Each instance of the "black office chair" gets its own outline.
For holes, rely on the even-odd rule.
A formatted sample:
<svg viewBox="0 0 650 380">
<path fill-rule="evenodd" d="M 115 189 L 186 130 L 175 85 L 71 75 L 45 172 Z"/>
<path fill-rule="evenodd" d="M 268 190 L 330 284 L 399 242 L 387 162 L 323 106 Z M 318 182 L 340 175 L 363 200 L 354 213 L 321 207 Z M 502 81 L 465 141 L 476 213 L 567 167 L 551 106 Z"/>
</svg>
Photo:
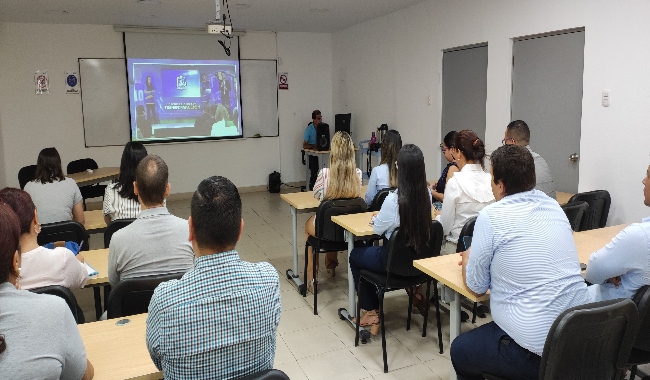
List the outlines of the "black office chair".
<svg viewBox="0 0 650 380">
<path fill-rule="evenodd" d="M 459 253 L 464 251 L 467 249 L 465 246 L 464 238 L 467 237 L 473 236 L 474 227 L 477 217 L 469 218 L 462 228 L 458 238 L 456 252 Z M 473 306 L 472 319 L 472 323 L 475 323 L 478 309 L 478 303 L 474 302 Z M 481 314 L 481 318 L 485 318 L 485 314 L 483 311 Z M 464 318 L 468 318 L 466 315 Z"/>
<path fill-rule="evenodd" d="M 589 206 L 588 202 L 582 201 L 578 201 L 576 202 L 571 202 L 561 206 L 565 213 L 573 231 L 578 232 L 585 214 L 588 212 Z"/>
<path fill-rule="evenodd" d="M 18 175 L 18 179 L 20 187 L 20 188 L 24 190 L 25 185 L 29 182 L 35 179 L 35 175 L 37 166 L 35 165 L 30 165 L 23 167 L 19 170 Z"/>
<path fill-rule="evenodd" d="M 275 369 L 269 369 L 260 372 L 242 377 L 235 379 L 236 380 L 289 380 L 289 378 L 283 371 Z"/>
<path fill-rule="evenodd" d="M 64 221 L 55 223 L 43 224 L 41 226 L 41 231 L 38 236 L 37 239 L 39 245 L 44 245 L 48 243 L 59 241 L 73 241 L 80 245 L 80 250 L 85 251 L 89 250 L 88 239 L 88 235 L 83 225 L 75 221 Z"/>
<path fill-rule="evenodd" d="M 107 308 L 107 319 L 116 318 L 147 312 L 149 304 L 155 288 L 161 283 L 167 281 L 175 279 L 180 279 L 184 273 L 177 273 L 163 275 L 149 276 L 120 280 L 112 290 L 108 299 Z"/>
<path fill-rule="evenodd" d="M 443 232 L 442 224 L 434 220 L 431 225 L 428 246 L 418 252 L 407 246 L 404 240 L 403 235 L 399 233 L 399 228 L 394 230 L 388 242 L 388 250 L 386 268 L 386 274 L 375 273 L 361 268 L 359 285 L 356 292 L 361 298 L 361 281 L 371 282 L 377 289 L 379 299 L 380 321 L 384 368 L 384 373 L 388 372 L 383 306 L 385 292 L 402 289 L 410 289 L 407 322 L 407 330 L 410 330 L 411 315 L 414 287 L 427 283 L 426 300 L 422 337 L 426 337 L 430 290 L 432 281 L 434 285 L 434 293 L 440 353 L 443 353 L 442 333 L 440 319 L 439 304 L 437 298 L 437 281 L 413 266 L 413 260 L 422 259 L 439 256 L 442 242 Z M 360 303 L 357 302 L 356 316 L 357 314 L 355 346 L 359 345 L 360 310 Z"/>
<path fill-rule="evenodd" d="M 583 231 L 605 227 L 611 202 L 611 198 L 609 192 L 605 190 L 596 190 L 588 192 L 575 194 L 570 199 L 568 203 L 583 201 L 588 203 L 589 207 L 582 220 L 579 231 Z"/>
<path fill-rule="evenodd" d="M 308 247 L 312 246 L 313 264 L 313 271 L 314 315 L 318 315 L 317 308 L 317 298 L 318 288 L 317 269 L 318 263 L 317 254 L 327 252 L 347 250 L 348 246 L 344 238 L 344 229 L 331 221 L 332 216 L 358 213 L 365 212 L 368 207 L 362 198 L 356 197 L 357 198 L 345 199 L 325 200 L 320 204 L 315 217 L 315 230 L 317 237 L 309 236 L 305 245 L 305 254 L 304 275 L 305 283 L 301 285 L 300 291 L 305 298 L 307 290 L 306 280 L 307 276 Z"/>
<path fill-rule="evenodd" d="M 385 199 L 389 193 L 391 191 L 395 189 L 396 188 L 384 188 L 386 189 L 379 190 L 376 194 L 370 206 L 369 206 L 367 211 L 379 211 Z"/>
<path fill-rule="evenodd" d="M 645 285 L 638 290 L 632 300 L 636 305 L 639 313 L 640 321 L 639 326 L 626 367 L 631 367 L 630 376 L 631 380 L 635 379 L 638 364 L 639 365 L 650 363 L 650 285 Z"/>
<path fill-rule="evenodd" d="M 68 174 L 72 174 L 76 173 L 83 172 L 89 169 L 93 170 L 98 169 L 98 166 L 94 159 L 89 158 L 85 158 L 72 161 L 68 164 L 66 169 Z M 83 199 L 84 210 L 86 210 L 86 205 L 85 200 L 89 198 L 102 197 L 104 196 L 106 185 L 95 184 L 80 187 L 80 191 Z"/>
<path fill-rule="evenodd" d="M 41 294 L 47 294 L 59 297 L 63 299 L 67 304 L 71 311 L 76 323 L 81 324 L 85 323 L 85 318 L 83 313 L 79 307 L 75 297 L 71 290 L 65 287 L 57 285 L 49 285 L 51 286 L 39 287 L 41 288 L 30 289 L 31 292 Z"/>
<path fill-rule="evenodd" d="M 628 299 L 611 300 L 587 304 L 568 309 L 559 315 L 551 327 L 546 339 L 540 364 L 539 380 L 561 379 L 584 380 L 611 380 L 624 368 L 628 359 L 639 323 L 639 314 L 633 301 Z M 489 380 L 504 380 L 499 377 L 483 372 L 482 376 Z"/>
<path fill-rule="evenodd" d="M 111 221 L 107 226 L 104 232 L 104 248 L 109 248 L 111 238 L 114 233 L 119 230 L 127 226 L 132 223 L 136 219 L 130 218 L 128 219 L 119 219 Z"/>
</svg>

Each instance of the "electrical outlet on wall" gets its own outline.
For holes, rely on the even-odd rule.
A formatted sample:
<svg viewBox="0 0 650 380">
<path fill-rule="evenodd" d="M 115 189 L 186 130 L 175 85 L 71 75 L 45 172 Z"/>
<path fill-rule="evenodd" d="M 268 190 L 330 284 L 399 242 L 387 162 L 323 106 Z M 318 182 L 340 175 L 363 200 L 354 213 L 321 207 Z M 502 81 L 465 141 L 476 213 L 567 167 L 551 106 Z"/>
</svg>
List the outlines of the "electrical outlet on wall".
<svg viewBox="0 0 650 380">
<path fill-rule="evenodd" d="M 605 107 L 609 107 L 610 105 L 611 91 L 608 89 L 606 89 L 602 91 L 602 106 Z"/>
</svg>

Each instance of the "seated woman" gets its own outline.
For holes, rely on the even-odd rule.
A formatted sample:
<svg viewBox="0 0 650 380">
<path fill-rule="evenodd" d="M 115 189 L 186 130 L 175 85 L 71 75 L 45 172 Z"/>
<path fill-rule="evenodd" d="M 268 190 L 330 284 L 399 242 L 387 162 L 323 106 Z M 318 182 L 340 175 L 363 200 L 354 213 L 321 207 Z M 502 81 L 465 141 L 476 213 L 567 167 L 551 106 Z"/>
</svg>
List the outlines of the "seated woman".
<svg viewBox="0 0 650 380">
<path fill-rule="evenodd" d="M 22 289 L 32 289 L 50 285 L 58 285 L 66 287 L 72 290 L 82 288 L 88 280 L 88 274 L 83 257 L 80 253 L 75 257 L 75 253 L 64 247 L 58 247 L 51 249 L 38 245 L 37 238 L 41 229 L 37 211 L 28 193 L 22 190 L 14 188 L 5 188 L 0 191 L 0 202 L 7 203 L 18 217 L 20 224 L 20 246 L 22 254 L 22 269 L 20 279 Z"/>
<path fill-rule="evenodd" d="M 457 132 L 455 131 L 451 131 L 446 134 L 440 147 L 443 152 L 444 156 L 448 163 L 443 170 L 437 183 L 431 185 L 432 195 L 434 199 L 436 208 L 440 210 L 444 197 L 444 193 L 446 185 L 450 178 L 452 178 L 453 174 L 459 171 L 459 168 L 452 155 L 452 149 L 454 146 L 454 142 Z"/>
<path fill-rule="evenodd" d="M 639 223 L 631 224 L 615 236 L 611 242 L 590 256 L 586 272 L 585 279 L 594 285 L 587 287 L 594 302 L 619 298 L 632 298 L 638 290 L 645 285 L 650 285 L 650 218 L 645 218 Z M 650 165 L 642 182 L 644 186 L 644 204 L 650 207 Z"/>
<path fill-rule="evenodd" d="M 364 197 L 366 204 L 370 206 L 374 198 L 379 191 L 383 189 L 397 187 L 397 171 L 396 164 L 397 156 L 402 145 L 401 137 L 398 131 L 394 130 L 388 130 L 385 135 L 381 143 L 381 158 L 380 165 L 373 168 L 369 179 L 366 193 Z"/>
<path fill-rule="evenodd" d="M 56 148 L 44 148 L 39 154 L 37 161 L 37 167 L 34 180 L 27 183 L 24 189 L 31 197 L 39 212 L 40 222 L 44 224 L 73 220 L 78 222 L 84 224 L 83 200 L 79 188 L 73 179 L 65 177 L 62 169 L 60 156 Z"/>
<path fill-rule="evenodd" d="M 64 300 L 55 296 L 31 293 L 20 289 L 19 280 L 21 273 L 21 256 L 19 248 L 20 230 L 20 223 L 18 218 L 7 204 L 0 202 L 0 276 L 0 350 L 0 373 L 2 378 L 11 379 L 93 379 L 94 368 L 87 359 L 82 339 L 73 316 Z"/>
<path fill-rule="evenodd" d="M 374 212 L 371 221 L 375 235 L 384 235 L 387 240 L 396 228 L 400 227 L 400 234 L 404 234 L 407 244 L 417 251 L 428 243 L 430 237 L 431 215 L 431 195 L 426 185 L 426 172 L 423 154 L 418 146 L 411 144 L 407 144 L 400 150 L 397 162 L 398 170 L 398 189 L 389 193 L 384 202 L 379 212 Z M 361 268 L 385 275 L 388 246 L 385 240 L 383 246 L 370 246 L 353 248 L 349 261 L 356 288 L 358 287 Z M 376 334 L 378 330 L 379 317 L 378 310 L 379 302 L 376 289 L 371 283 L 363 282 L 362 296 L 359 300 L 360 307 L 367 312 L 360 319 L 360 326 L 372 326 L 371 333 Z"/>
<path fill-rule="evenodd" d="M 121 219 L 136 218 L 141 211 L 141 207 L 137 196 L 134 192 L 134 185 L 136 168 L 139 163 L 147 154 L 146 148 L 140 142 L 129 142 L 125 146 L 121 160 L 120 167 L 120 173 L 117 182 L 111 184 L 106 187 L 104 198 L 103 207 L 104 220 L 108 225 L 112 220 Z"/>
<path fill-rule="evenodd" d="M 444 205 L 440 215 L 435 218 L 443 225 L 444 237 L 441 254 L 445 255 L 455 253 L 459 234 L 464 224 L 471 218 L 477 216 L 479 211 L 494 201 L 491 184 L 491 175 L 483 170 L 484 166 L 485 148 L 483 141 L 472 130 L 463 130 L 457 133 L 451 153 L 461 171 L 453 174 L 452 178 L 447 182 L 444 197 Z"/>
<path fill-rule="evenodd" d="M 326 200 L 359 197 L 361 192 L 362 176 L 361 170 L 355 167 L 355 156 L 353 143 L 349 134 L 345 132 L 340 131 L 335 133 L 331 140 L 331 148 L 329 156 L 329 168 L 324 168 L 319 171 L 313 190 L 314 197 L 321 201 Z M 334 277 L 336 265 L 338 267 L 337 252 L 327 252 L 325 256 L 325 264 L 330 276 Z M 313 280 L 312 276 L 313 270 L 312 251 L 312 247 L 308 247 L 308 259 L 307 263 L 308 269 L 307 288 L 311 293 L 313 290 Z M 305 225 L 306 239 L 310 236 L 316 236 L 315 225 L 315 215 L 307 220 Z M 318 269 L 318 255 L 316 264 Z"/>
</svg>

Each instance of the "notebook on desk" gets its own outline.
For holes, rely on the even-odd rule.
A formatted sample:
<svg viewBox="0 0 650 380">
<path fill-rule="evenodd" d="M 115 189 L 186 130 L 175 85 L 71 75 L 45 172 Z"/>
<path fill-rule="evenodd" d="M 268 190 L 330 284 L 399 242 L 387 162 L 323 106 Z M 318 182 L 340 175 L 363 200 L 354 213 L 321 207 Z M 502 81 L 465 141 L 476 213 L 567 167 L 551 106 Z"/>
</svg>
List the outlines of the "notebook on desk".
<svg viewBox="0 0 650 380">
<path fill-rule="evenodd" d="M 86 262 L 84 262 L 84 264 L 87 270 L 88 276 L 90 277 L 98 275 L 99 273 Z"/>
</svg>

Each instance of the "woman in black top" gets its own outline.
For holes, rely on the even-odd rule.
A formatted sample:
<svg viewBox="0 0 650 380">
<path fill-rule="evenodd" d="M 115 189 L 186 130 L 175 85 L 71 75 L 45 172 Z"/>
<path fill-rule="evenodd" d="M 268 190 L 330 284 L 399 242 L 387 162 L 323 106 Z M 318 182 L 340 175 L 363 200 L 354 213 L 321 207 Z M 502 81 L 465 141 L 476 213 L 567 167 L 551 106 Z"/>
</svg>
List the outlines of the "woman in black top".
<svg viewBox="0 0 650 380">
<path fill-rule="evenodd" d="M 457 133 L 456 131 L 451 131 L 446 134 L 440 147 L 443 152 L 445 157 L 449 163 L 447 165 L 443 170 L 441 176 L 436 184 L 432 184 L 431 189 L 434 202 L 442 203 L 444 198 L 444 192 L 447 181 L 452 177 L 454 173 L 459 171 L 459 169 L 452 154 L 452 149 L 454 145 L 454 140 Z M 437 209 L 440 209 L 437 204 Z"/>
</svg>

